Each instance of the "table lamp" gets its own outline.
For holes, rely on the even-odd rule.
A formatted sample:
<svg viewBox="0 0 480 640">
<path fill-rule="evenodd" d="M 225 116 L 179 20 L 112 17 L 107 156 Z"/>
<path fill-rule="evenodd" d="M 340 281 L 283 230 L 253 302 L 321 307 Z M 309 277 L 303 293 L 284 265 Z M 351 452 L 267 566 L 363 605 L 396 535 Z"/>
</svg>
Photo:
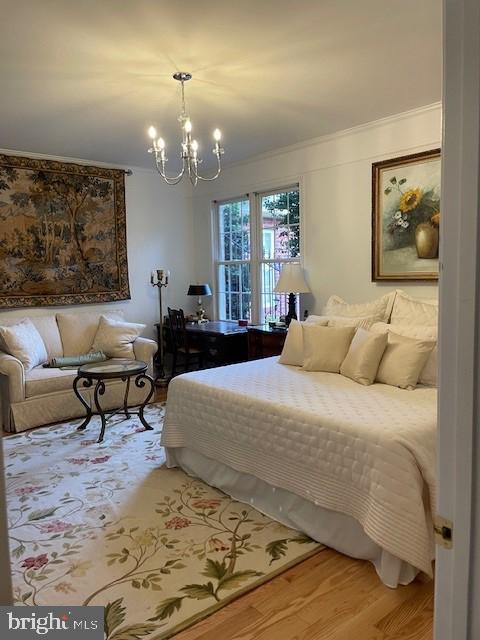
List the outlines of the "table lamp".
<svg viewBox="0 0 480 640">
<path fill-rule="evenodd" d="M 209 321 L 204 317 L 205 312 L 202 306 L 202 296 L 208 296 L 212 295 L 212 293 L 209 285 L 205 283 L 206 284 L 190 284 L 187 294 L 189 296 L 194 296 L 198 297 L 197 309 L 196 313 L 198 323 L 201 323 Z"/>
<path fill-rule="evenodd" d="M 288 313 L 284 319 L 288 327 L 292 319 L 297 319 L 296 306 L 296 293 L 310 293 L 310 289 L 305 280 L 303 270 L 299 263 L 286 263 L 283 267 L 278 281 L 274 289 L 275 293 L 289 293 L 288 306 Z"/>
</svg>

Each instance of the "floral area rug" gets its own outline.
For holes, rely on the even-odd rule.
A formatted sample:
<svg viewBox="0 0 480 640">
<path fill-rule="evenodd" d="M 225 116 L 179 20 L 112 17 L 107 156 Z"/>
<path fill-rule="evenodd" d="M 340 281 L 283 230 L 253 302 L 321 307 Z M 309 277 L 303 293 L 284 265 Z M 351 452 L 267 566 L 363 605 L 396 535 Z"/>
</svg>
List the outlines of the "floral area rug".
<svg viewBox="0 0 480 640">
<path fill-rule="evenodd" d="M 106 638 L 110 640 L 160 640 L 171 636 L 235 598 L 322 548 L 310 539 L 273 521 L 250 506 L 238 502 L 178 469 L 166 469 L 163 449 L 159 445 L 164 406 L 156 404 L 146 409 L 146 416 L 155 431 L 145 431 L 136 418 L 122 421 L 112 419 L 107 425 L 105 442 L 96 444 L 99 428 L 98 418 L 83 432 L 76 431 L 79 420 L 4 438 L 14 592 L 16 603 L 26 605 L 100 605 L 105 607 Z"/>
</svg>

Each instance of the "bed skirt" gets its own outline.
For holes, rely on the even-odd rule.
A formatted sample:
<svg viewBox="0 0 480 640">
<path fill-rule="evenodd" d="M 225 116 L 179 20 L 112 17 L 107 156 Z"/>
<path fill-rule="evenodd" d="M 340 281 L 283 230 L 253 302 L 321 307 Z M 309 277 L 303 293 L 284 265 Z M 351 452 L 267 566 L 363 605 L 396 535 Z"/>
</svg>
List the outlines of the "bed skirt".
<svg viewBox="0 0 480 640">
<path fill-rule="evenodd" d="M 315 540 L 350 557 L 367 560 L 373 563 L 377 573 L 384 584 L 391 588 L 411 583 L 419 572 L 416 568 L 381 548 L 367 536 L 358 522 L 350 516 L 324 508 L 281 488 L 275 487 L 251 475 L 236 470 L 190 449 L 189 448 L 166 448 L 167 467 L 180 467 L 190 475 L 199 478 L 241 502 L 250 504 L 269 517 L 287 526 L 305 533 Z"/>
</svg>

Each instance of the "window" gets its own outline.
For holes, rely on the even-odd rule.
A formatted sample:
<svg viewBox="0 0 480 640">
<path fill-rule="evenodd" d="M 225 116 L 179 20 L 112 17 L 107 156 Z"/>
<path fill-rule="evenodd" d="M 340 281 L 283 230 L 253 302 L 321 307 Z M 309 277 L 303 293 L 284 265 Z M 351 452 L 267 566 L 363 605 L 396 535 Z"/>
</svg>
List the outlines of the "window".
<svg viewBox="0 0 480 640">
<path fill-rule="evenodd" d="M 218 302 L 218 318 L 228 320 L 246 319 L 256 323 L 267 322 L 287 313 L 287 295 L 273 292 L 284 263 L 300 261 L 301 234 L 299 190 L 296 186 L 216 203 L 217 242 L 217 258 L 216 262 Z"/>
</svg>

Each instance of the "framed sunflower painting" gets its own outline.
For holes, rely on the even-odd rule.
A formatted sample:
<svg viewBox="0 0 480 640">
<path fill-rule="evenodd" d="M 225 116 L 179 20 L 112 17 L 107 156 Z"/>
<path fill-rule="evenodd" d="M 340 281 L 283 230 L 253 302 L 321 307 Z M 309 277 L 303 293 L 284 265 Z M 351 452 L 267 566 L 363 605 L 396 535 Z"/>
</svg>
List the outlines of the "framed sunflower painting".
<svg viewBox="0 0 480 640">
<path fill-rule="evenodd" d="M 378 162 L 372 164 L 372 281 L 407 281 L 438 280 L 438 258 L 440 211 L 440 188 L 441 168 L 440 149 L 433 150 Z"/>
</svg>

